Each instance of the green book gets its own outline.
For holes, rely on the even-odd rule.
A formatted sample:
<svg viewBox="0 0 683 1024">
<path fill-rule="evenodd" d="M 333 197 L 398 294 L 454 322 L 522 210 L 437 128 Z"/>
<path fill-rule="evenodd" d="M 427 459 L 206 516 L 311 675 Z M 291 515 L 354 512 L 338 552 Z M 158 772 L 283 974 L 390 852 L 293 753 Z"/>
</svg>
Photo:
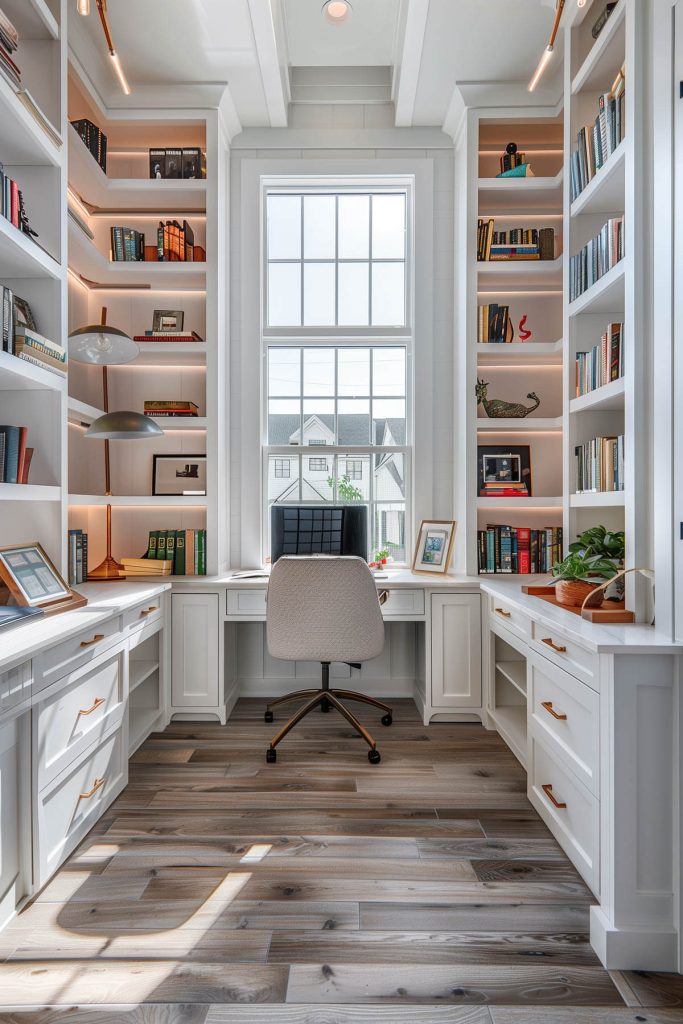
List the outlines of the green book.
<svg viewBox="0 0 683 1024">
<path fill-rule="evenodd" d="M 195 529 L 194 534 L 194 559 L 193 572 L 196 576 L 198 574 L 199 556 L 199 539 L 200 531 Z"/>
<path fill-rule="evenodd" d="M 160 530 L 158 533 L 156 555 L 157 560 L 164 560 L 166 557 L 166 547 L 168 530 Z"/>
<path fill-rule="evenodd" d="M 156 559 L 157 555 L 157 543 L 159 535 L 159 530 L 154 530 L 149 532 L 148 547 L 145 557 L 149 559 Z"/>
<path fill-rule="evenodd" d="M 198 567 L 197 571 L 199 575 L 205 575 L 206 573 L 205 545 L 206 539 L 206 531 L 202 529 L 198 530 L 199 536 L 199 540 Z"/>
<path fill-rule="evenodd" d="M 167 530 L 166 547 L 166 559 L 172 562 L 171 570 L 173 573 L 174 569 L 175 541 L 177 530 Z"/>
<path fill-rule="evenodd" d="M 186 552 L 185 548 L 186 540 L 186 530 L 176 530 L 175 547 L 175 553 L 173 571 L 174 575 L 185 575 L 186 569 Z"/>
</svg>

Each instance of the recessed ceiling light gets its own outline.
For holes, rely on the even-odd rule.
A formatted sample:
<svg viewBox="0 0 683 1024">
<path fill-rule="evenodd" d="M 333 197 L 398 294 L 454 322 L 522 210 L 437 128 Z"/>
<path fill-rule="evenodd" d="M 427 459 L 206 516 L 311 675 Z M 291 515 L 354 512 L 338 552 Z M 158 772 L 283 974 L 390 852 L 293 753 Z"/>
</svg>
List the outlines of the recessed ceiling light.
<svg viewBox="0 0 683 1024">
<path fill-rule="evenodd" d="M 323 6 L 323 12 L 327 20 L 334 24 L 339 24 L 349 19 L 352 13 L 352 8 L 348 0 L 326 0 Z"/>
</svg>

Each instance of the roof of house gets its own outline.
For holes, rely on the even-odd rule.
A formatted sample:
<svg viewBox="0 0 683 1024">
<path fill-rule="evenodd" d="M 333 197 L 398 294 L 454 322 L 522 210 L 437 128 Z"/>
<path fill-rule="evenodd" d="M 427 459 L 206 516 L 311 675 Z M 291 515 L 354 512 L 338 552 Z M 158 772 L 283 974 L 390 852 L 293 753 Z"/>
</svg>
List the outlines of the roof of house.
<svg viewBox="0 0 683 1024">
<path fill-rule="evenodd" d="M 340 414 L 338 418 L 339 445 L 359 446 L 368 444 L 368 417 L 363 414 Z M 289 445 L 293 435 L 297 434 L 300 428 L 300 419 L 298 415 L 282 414 L 269 415 L 268 431 L 270 445 Z M 373 421 L 374 444 L 387 443 L 383 440 L 388 429 L 395 445 L 405 444 L 405 421 L 397 418 L 378 418 Z M 327 415 L 317 415 L 317 419 L 332 432 L 334 431 L 334 417 Z M 307 417 L 306 423 L 310 421 L 311 417 Z"/>
</svg>

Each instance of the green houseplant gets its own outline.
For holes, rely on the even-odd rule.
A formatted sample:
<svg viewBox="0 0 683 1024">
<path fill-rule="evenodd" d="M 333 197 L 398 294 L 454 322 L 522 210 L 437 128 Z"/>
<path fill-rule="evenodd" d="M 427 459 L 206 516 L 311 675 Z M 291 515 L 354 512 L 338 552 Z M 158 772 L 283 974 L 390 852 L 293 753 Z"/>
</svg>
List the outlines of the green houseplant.
<svg viewBox="0 0 683 1024">
<path fill-rule="evenodd" d="M 589 549 L 593 554 L 599 554 L 607 558 L 615 560 L 621 568 L 625 554 L 625 536 L 624 531 L 608 531 L 604 525 L 597 525 L 586 530 L 579 534 L 576 541 L 572 542 L 568 548 L 569 553 L 582 552 Z"/>
<path fill-rule="evenodd" d="M 581 606 L 596 586 L 614 577 L 620 569 L 616 559 L 607 557 L 602 552 L 594 552 L 592 548 L 579 546 L 579 549 L 572 550 L 573 544 L 565 558 L 553 566 L 552 573 L 555 580 L 557 603 L 572 607 Z"/>
</svg>

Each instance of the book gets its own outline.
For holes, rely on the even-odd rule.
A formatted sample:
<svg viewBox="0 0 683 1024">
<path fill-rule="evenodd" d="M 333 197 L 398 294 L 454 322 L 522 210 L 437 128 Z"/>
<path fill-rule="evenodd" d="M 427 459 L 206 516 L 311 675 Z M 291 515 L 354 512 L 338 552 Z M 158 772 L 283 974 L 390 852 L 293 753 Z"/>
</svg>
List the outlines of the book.
<svg viewBox="0 0 683 1024">
<path fill-rule="evenodd" d="M 202 166 L 201 149 L 197 147 L 195 148 L 182 148 L 182 175 L 183 179 L 198 179 L 202 178 Z"/>
<path fill-rule="evenodd" d="M 169 411 L 174 412 L 186 412 L 194 415 L 198 414 L 199 408 L 194 402 L 187 400 L 144 400 L 144 412 L 149 413 Z"/>
<path fill-rule="evenodd" d="M 136 335 L 133 339 L 136 343 L 161 342 L 186 343 L 203 343 L 204 340 L 195 332 L 183 334 L 175 334 L 164 332 L 146 332 L 142 335 Z"/>
<path fill-rule="evenodd" d="M 106 173 L 107 165 L 107 137 L 97 125 L 85 118 L 70 122 L 89 151 L 104 173 Z"/>
<path fill-rule="evenodd" d="M 159 560 L 164 560 L 166 557 L 166 545 L 168 530 L 159 530 L 157 542 L 156 557 Z"/>
<path fill-rule="evenodd" d="M 185 550 L 186 572 L 187 575 L 191 575 L 195 573 L 195 531 L 191 529 L 186 530 Z"/>
<path fill-rule="evenodd" d="M 2 476 L 2 481 L 6 483 L 18 483 L 18 471 L 20 440 L 20 427 L 13 425 L 0 425 L 0 434 L 3 434 L 5 439 L 5 445 Z"/>
<path fill-rule="evenodd" d="M 609 91 L 598 96 L 596 117 L 592 123 L 582 126 L 577 133 L 576 146 L 570 159 L 570 202 L 574 202 L 605 164 L 624 138 L 625 128 L 624 108 L 625 78 L 623 66 Z"/>
<path fill-rule="evenodd" d="M 149 532 L 147 553 L 145 557 L 147 559 L 156 559 L 157 551 L 157 545 L 159 533 L 159 530 L 153 530 Z"/>
<path fill-rule="evenodd" d="M 178 179 L 182 177 L 182 149 L 176 148 L 166 148 L 165 155 L 164 178 L 169 179 Z"/>
<path fill-rule="evenodd" d="M 166 153 L 165 149 L 149 148 L 149 177 L 152 179 L 162 179 L 166 177 L 165 171 L 166 163 Z"/>
<path fill-rule="evenodd" d="M 175 554 L 173 570 L 174 575 L 185 575 L 186 564 L 185 549 L 185 542 L 186 530 L 176 530 Z"/>
<path fill-rule="evenodd" d="M 173 565 L 175 552 L 175 541 L 177 530 L 169 529 L 166 536 L 166 560 L 170 561 Z"/>
<path fill-rule="evenodd" d="M 67 376 L 66 368 L 61 368 L 50 361 L 46 361 L 44 358 L 40 358 L 38 354 L 33 354 L 24 348 L 20 353 L 17 353 L 17 357 L 34 365 L 40 367 L 63 377 Z"/>
<path fill-rule="evenodd" d="M 477 533 L 478 570 L 480 574 L 513 574 L 524 575 L 550 572 L 554 564 L 562 560 L 563 538 L 561 527 L 543 527 L 536 529 L 499 524 L 492 524 Z"/>
<path fill-rule="evenodd" d="M 121 557 L 121 564 L 129 569 L 144 569 L 147 571 L 157 573 L 171 568 L 171 561 L 167 559 L 161 560 L 147 557 L 143 558 Z M 157 533 L 160 531 L 153 531 Z"/>
</svg>

